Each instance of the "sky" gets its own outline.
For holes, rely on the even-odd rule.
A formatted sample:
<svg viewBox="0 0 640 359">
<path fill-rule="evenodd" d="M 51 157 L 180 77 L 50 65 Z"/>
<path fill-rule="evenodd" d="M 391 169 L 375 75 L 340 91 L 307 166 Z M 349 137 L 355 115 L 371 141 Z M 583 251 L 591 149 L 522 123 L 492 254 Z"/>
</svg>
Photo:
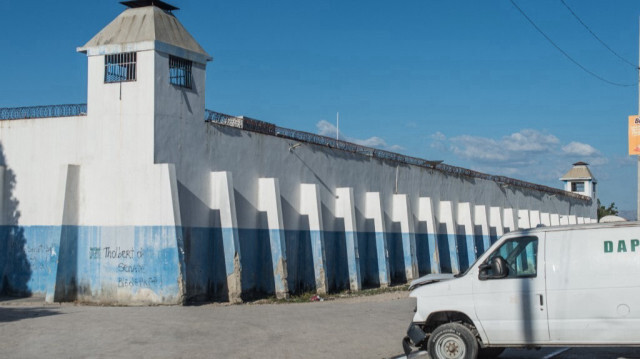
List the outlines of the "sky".
<svg viewBox="0 0 640 359">
<path fill-rule="evenodd" d="M 638 61 L 640 1 L 544 0 L 513 0 L 556 46 L 550 44 L 509 0 L 479 1 L 428 0 L 370 1 L 254 1 L 245 0 L 223 1 L 168 0 L 181 9 L 174 14 L 214 60 L 207 67 L 206 108 L 233 115 L 243 115 L 299 130 L 336 137 L 336 113 L 340 113 L 339 132 L 340 139 L 484 172 L 561 188 L 560 178 L 577 161 L 587 162 L 598 181 L 598 196 L 605 205 L 614 201 L 619 209 L 635 211 L 637 204 L 637 159 L 627 154 L 627 117 L 638 112 L 638 73 L 635 65 Z M 0 0 L 3 10 L 0 16 L 0 79 L 0 107 L 86 103 L 87 57 L 75 51 L 126 8 L 115 1 L 98 0 L 32 1 Z M 597 40 L 572 14 L 566 4 L 607 47 Z"/>
</svg>

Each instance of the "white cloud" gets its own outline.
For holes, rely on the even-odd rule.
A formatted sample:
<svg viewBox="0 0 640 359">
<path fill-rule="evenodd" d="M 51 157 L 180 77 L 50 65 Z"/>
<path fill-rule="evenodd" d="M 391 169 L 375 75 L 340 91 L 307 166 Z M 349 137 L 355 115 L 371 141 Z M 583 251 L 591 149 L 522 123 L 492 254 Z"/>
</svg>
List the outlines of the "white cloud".
<svg viewBox="0 0 640 359">
<path fill-rule="evenodd" d="M 318 134 L 329 137 L 336 138 L 337 134 L 339 139 L 345 141 L 350 142 L 364 146 L 369 147 L 377 148 L 396 152 L 405 149 L 401 146 L 397 145 L 388 145 L 386 141 L 383 138 L 375 136 L 365 139 L 360 139 L 346 136 L 341 132 L 331 123 L 324 120 L 322 120 L 316 123 Z"/>
<path fill-rule="evenodd" d="M 348 142 L 353 142 L 360 145 L 370 147 L 387 147 L 387 144 L 385 140 L 379 137 L 375 136 L 370 138 L 361 140 L 359 139 L 353 139 Z"/>
<path fill-rule="evenodd" d="M 441 141 L 446 140 L 446 136 L 441 132 L 438 131 L 430 136 L 432 139 Z"/>
<path fill-rule="evenodd" d="M 548 151 L 550 147 L 559 143 L 558 138 L 549 134 L 545 134 L 535 130 L 529 129 L 524 129 L 519 132 L 503 137 L 501 142 L 508 151 L 540 152 L 544 152 Z"/>
<path fill-rule="evenodd" d="M 595 148 L 590 145 L 583 143 L 573 141 L 562 147 L 562 151 L 567 155 L 586 156 L 592 156 L 600 154 Z"/>
<path fill-rule="evenodd" d="M 322 120 L 315 124 L 318 131 L 318 134 L 329 137 L 336 137 L 337 129 L 334 125 L 324 120 Z"/>
<path fill-rule="evenodd" d="M 587 144 L 574 141 L 563 145 L 560 140 L 554 135 L 531 129 L 524 129 L 500 138 L 495 138 L 467 135 L 462 135 L 449 138 L 442 133 L 438 132 L 430 136 L 430 147 L 442 152 L 449 152 L 470 164 L 451 163 L 455 165 L 468 166 L 472 169 L 487 173 L 504 175 L 531 181 L 545 182 L 551 185 L 570 168 L 572 163 L 578 161 L 586 161 L 593 167 L 601 166 L 607 163 L 608 159 L 592 146 Z"/>
<path fill-rule="evenodd" d="M 524 129 L 516 133 L 497 139 L 467 135 L 457 136 L 450 139 L 451 151 L 455 154 L 463 158 L 470 160 L 489 164 L 506 163 L 514 165 L 526 165 L 531 164 L 533 155 L 548 153 L 552 151 L 559 142 L 558 138 L 552 135 L 529 129 Z"/>
<path fill-rule="evenodd" d="M 457 155 L 466 159 L 484 162 L 504 162 L 509 160 L 509 152 L 503 151 L 502 146 L 496 141 L 492 139 L 467 135 L 461 135 L 450 139 L 452 152 Z"/>
</svg>

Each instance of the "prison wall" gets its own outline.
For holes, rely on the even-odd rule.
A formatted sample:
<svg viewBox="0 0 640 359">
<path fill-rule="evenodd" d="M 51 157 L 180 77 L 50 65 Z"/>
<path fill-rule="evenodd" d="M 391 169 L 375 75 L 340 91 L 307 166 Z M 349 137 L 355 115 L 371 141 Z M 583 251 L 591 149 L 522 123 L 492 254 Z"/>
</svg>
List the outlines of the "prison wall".
<svg viewBox="0 0 640 359">
<path fill-rule="evenodd" d="M 242 296 L 247 297 L 275 294 L 280 297 L 307 291 L 325 292 L 404 283 L 427 273 L 442 272 L 456 273 L 465 269 L 503 233 L 541 222 L 535 216 L 555 214 L 587 223 L 595 220 L 595 206 L 592 200 L 511 185 L 399 162 L 218 124 L 190 122 L 171 128 L 170 133 L 156 134 L 155 161 L 162 163 L 175 163 L 185 246 L 186 278 L 186 295 L 193 299 L 227 299 L 240 294 L 231 292 L 234 274 L 240 283 Z"/>
<path fill-rule="evenodd" d="M 171 304 L 203 300 L 237 301 L 268 295 L 283 297 L 312 290 L 320 293 L 397 285 L 428 273 L 463 271 L 504 232 L 536 226 L 595 222 L 595 203 L 582 197 L 530 188 L 411 164 L 221 124 L 203 122 L 198 96 L 170 87 L 177 102 L 155 108 L 156 116 L 124 117 L 128 121 L 153 121 L 153 130 L 146 141 L 152 141 L 153 163 L 115 133 L 102 130 L 109 119 L 119 126 L 117 113 L 107 117 L 96 115 L 0 121 L 0 177 L 2 184 L 0 242 L 0 268 L 4 293 L 44 295 L 50 301 L 76 301 L 115 304 Z M 121 96 L 119 89 L 109 96 Z"/>
</svg>

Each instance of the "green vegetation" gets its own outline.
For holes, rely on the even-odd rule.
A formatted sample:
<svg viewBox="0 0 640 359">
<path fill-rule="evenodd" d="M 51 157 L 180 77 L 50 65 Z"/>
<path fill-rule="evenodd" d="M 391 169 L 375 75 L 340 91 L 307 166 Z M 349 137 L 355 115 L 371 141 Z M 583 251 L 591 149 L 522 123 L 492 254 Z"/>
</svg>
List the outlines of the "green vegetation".
<svg viewBox="0 0 640 359">
<path fill-rule="evenodd" d="M 609 215 L 618 215 L 618 210 L 615 204 L 615 202 L 613 202 L 607 207 L 601 204 L 600 200 L 598 198 L 597 203 L 598 208 L 597 211 L 597 216 L 599 221 L 602 217 Z"/>
</svg>

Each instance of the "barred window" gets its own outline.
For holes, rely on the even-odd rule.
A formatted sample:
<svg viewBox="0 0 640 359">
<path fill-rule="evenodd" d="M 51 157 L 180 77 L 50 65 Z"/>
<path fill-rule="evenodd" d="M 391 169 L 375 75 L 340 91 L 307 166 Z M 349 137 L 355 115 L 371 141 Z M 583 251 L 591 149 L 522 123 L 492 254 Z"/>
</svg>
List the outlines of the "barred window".
<svg viewBox="0 0 640 359">
<path fill-rule="evenodd" d="M 188 88 L 192 88 L 192 61 L 173 56 L 169 56 L 169 61 L 170 83 L 174 85 L 183 87 Z"/>
<path fill-rule="evenodd" d="M 572 182 L 571 185 L 571 191 L 574 192 L 584 192 L 585 190 L 585 183 L 583 182 Z"/>
<path fill-rule="evenodd" d="M 136 81 L 136 62 L 137 57 L 135 52 L 130 52 L 128 53 L 124 53 L 105 55 L 105 70 L 104 79 L 105 83 L 113 83 L 129 81 Z"/>
</svg>

